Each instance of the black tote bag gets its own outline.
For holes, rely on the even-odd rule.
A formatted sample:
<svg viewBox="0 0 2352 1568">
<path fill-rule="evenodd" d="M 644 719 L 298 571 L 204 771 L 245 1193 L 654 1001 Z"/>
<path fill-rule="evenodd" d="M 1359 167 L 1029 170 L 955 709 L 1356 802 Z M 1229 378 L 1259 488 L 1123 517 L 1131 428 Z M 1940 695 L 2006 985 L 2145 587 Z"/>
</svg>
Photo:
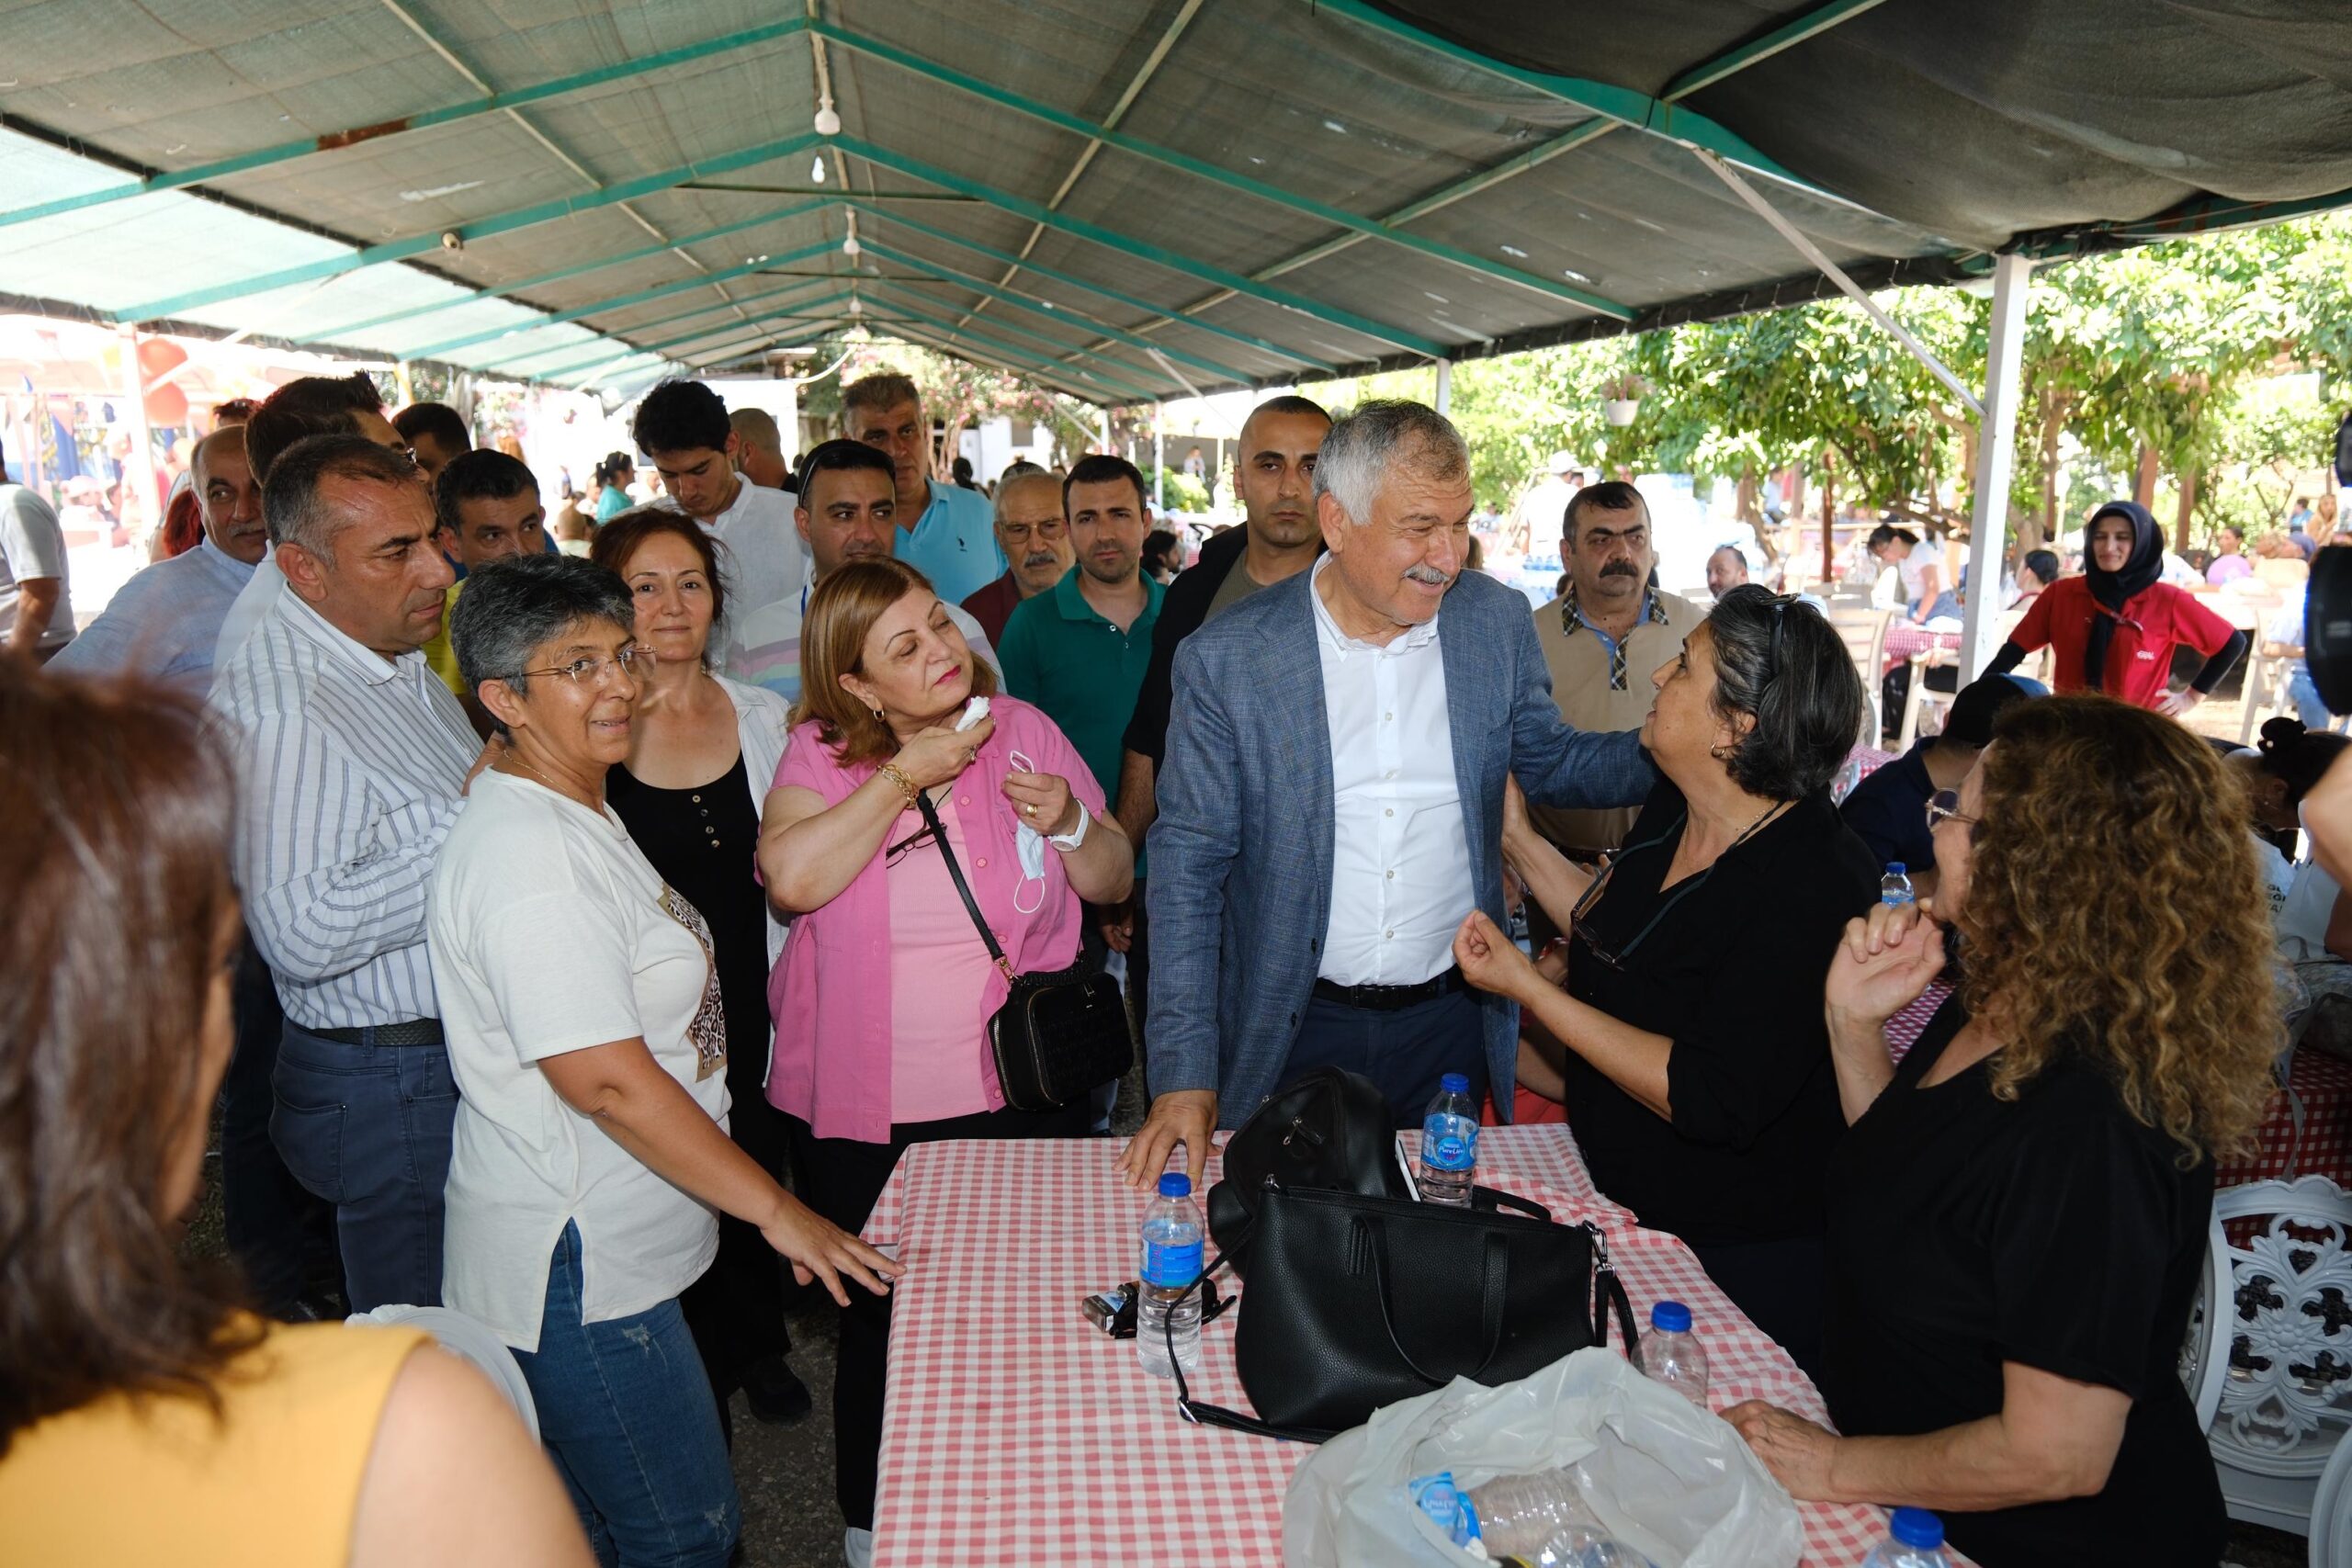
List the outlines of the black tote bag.
<svg viewBox="0 0 2352 1568">
<path fill-rule="evenodd" d="M 1598 1226 L 1555 1224 L 1540 1207 L 1495 1192 L 1496 1210 L 1466 1209 L 1332 1190 L 1268 1187 L 1261 1191 L 1250 1238 L 1251 1268 L 1236 1329 L 1236 1365 L 1257 1417 L 1194 1402 L 1179 1371 L 1180 1408 L 1187 1419 L 1268 1436 L 1317 1442 L 1364 1421 L 1381 1406 L 1441 1388 L 1458 1375 L 1491 1386 L 1529 1375 L 1577 1349 L 1606 1344 L 1612 1311 L 1630 1355 L 1635 1343 L 1631 1309 Z"/>
</svg>

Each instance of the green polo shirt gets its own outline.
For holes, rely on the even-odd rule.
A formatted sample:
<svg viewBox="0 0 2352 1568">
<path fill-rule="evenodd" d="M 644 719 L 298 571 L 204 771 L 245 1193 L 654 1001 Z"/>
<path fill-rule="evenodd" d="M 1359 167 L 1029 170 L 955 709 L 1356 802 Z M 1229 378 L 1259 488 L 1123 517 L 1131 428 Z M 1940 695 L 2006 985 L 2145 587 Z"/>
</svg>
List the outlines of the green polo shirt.
<svg viewBox="0 0 2352 1568">
<path fill-rule="evenodd" d="M 1150 660 L 1154 629 L 1166 590 L 1147 576 L 1148 604 L 1125 633 L 1089 605 L 1079 587 L 1082 567 L 1073 565 L 1052 590 L 1023 602 L 1013 611 L 997 645 L 1006 686 L 1012 695 L 1034 703 L 1057 723 L 1082 758 L 1111 805 L 1115 807 L 1124 739 Z"/>
</svg>

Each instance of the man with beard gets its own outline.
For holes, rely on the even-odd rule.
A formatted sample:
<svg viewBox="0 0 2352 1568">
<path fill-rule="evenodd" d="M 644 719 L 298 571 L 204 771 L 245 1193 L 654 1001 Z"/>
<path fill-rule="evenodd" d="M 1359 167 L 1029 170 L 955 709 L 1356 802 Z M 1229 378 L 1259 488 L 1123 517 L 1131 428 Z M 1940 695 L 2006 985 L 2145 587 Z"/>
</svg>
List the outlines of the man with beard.
<svg viewBox="0 0 2352 1568">
<path fill-rule="evenodd" d="M 1010 564 L 1006 572 L 964 600 L 961 607 L 975 617 L 992 640 L 1001 641 L 1007 622 L 1019 604 L 1053 589 L 1075 561 L 1058 485 L 1053 476 L 1035 468 L 1000 479 L 994 500 L 996 540 Z"/>
<path fill-rule="evenodd" d="M 1315 523 L 1315 458 L 1332 420 L 1312 398 L 1268 398 L 1250 412 L 1234 446 L 1234 493 L 1241 498 L 1242 526 L 1226 529 L 1201 547 L 1201 558 L 1171 582 L 1151 637 L 1151 659 L 1120 756 L 1115 814 L 1129 840 L 1139 845 L 1159 813 L 1159 770 L 1168 748 L 1168 709 L 1173 698 L 1177 644 L 1256 592 L 1305 571 L 1323 551 L 1323 535 Z M 1142 875 L 1137 874 L 1135 891 L 1102 927 L 1109 945 L 1127 955 L 1128 994 L 1140 1029 L 1149 1008 L 1151 957 Z"/>
<path fill-rule="evenodd" d="M 1697 605 L 1648 584 L 1657 561 L 1646 502 L 1631 483 L 1608 481 L 1583 487 L 1566 502 L 1561 547 L 1569 584 L 1561 597 L 1533 612 L 1534 623 L 1561 718 L 1581 731 L 1637 731 L 1652 705 L 1654 671 L 1679 657 L 1684 637 L 1705 618 Z M 1536 807 L 1529 813 L 1539 831 L 1569 856 L 1588 863 L 1622 844 L 1635 810 L 1563 810 Z"/>
<path fill-rule="evenodd" d="M 794 594 L 745 613 L 741 635 L 745 644 L 763 652 L 760 683 L 795 704 L 799 700 L 801 626 L 813 585 L 847 561 L 889 557 L 896 526 L 896 483 L 889 456 L 859 441 L 834 439 L 820 444 L 803 457 L 796 486 L 783 492 L 793 502 L 796 532 L 811 565 L 808 579 Z M 943 604 L 946 613 L 963 633 L 977 659 L 998 669 L 998 657 L 978 623 L 956 604 Z M 729 573 L 729 558 L 721 552 L 721 573 Z"/>
</svg>

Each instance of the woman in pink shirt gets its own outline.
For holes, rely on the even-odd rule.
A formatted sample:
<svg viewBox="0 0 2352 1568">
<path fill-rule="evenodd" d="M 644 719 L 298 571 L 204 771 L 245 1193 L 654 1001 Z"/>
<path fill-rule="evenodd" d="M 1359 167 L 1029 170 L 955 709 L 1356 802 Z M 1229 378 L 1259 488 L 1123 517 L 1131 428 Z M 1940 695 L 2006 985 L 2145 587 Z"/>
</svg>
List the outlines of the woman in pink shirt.
<svg viewBox="0 0 2352 1568">
<path fill-rule="evenodd" d="M 927 792 L 974 896 L 1015 972 L 1057 970 L 1077 960 L 1083 901 L 1116 903 L 1132 886 L 1133 848 L 1105 809 L 1102 792 L 1062 732 L 1036 707 L 999 694 L 921 571 L 888 558 L 851 561 L 826 576 L 809 598 L 801 638 L 803 689 L 791 739 L 763 809 L 758 863 L 774 902 L 797 917 L 768 987 L 776 1030 L 766 1098 L 786 1117 L 798 1195 L 846 1231 L 861 1230 L 901 1152 L 911 1143 L 954 1138 L 1082 1135 L 1090 1119 L 1084 1101 L 1044 1114 L 1007 1109 L 996 1077 L 986 1025 L 1009 994 L 914 804 Z M 868 1543 L 882 1408 L 889 1306 L 880 1298 L 844 1313 L 834 1396 L 838 1498 L 850 1529 L 853 1562 Z M 972 696 L 989 697 L 989 716 L 964 731 L 954 728 Z M 1040 837 L 1025 868 L 1018 842 L 1025 827 Z"/>
</svg>

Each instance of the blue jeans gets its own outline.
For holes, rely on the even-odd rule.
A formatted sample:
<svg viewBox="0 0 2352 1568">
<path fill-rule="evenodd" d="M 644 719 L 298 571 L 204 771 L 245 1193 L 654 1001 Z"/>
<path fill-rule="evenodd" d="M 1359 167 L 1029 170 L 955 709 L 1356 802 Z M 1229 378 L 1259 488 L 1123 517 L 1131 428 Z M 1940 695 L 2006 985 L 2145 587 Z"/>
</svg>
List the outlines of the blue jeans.
<svg viewBox="0 0 2352 1568">
<path fill-rule="evenodd" d="M 272 976 L 249 938 L 244 942 L 234 986 L 235 1044 L 220 1091 L 220 1148 L 224 1238 L 259 1308 L 273 1317 L 295 1314 L 314 1266 L 332 1268 L 335 1254 L 333 1210 L 295 1180 L 272 1141 L 273 1079 L 285 1024 Z"/>
<path fill-rule="evenodd" d="M 335 1206 L 336 1228 L 350 1307 L 360 1314 L 386 1304 L 437 1305 L 441 1302 L 444 1198 L 458 1094 L 445 1046 L 350 1045 L 326 1040 L 288 1021 L 274 1073 L 270 1134 L 288 1168 L 302 1186 Z"/>
<path fill-rule="evenodd" d="M 1922 620 L 1940 617 L 1962 618 L 1964 611 L 1953 591 L 1946 590 L 1931 604 L 1922 608 L 1920 602 L 1914 601 L 1905 608 Z"/>
<path fill-rule="evenodd" d="M 2301 722 L 2310 730 L 2321 730 L 2330 728 L 2335 718 L 2320 696 L 2304 661 L 2299 660 L 2290 668 L 2287 687 L 2288 699 Z"/>
<path fill-rule="evenodd" d="M 604 1568 L 725 1568 L 740 1531 L 741 1506 L 708 1379 L 675 1298 L 637 1315 L 582 1325 L 582 1255 L 576 1225 L 568 1224 L 552 1255 L 537 1350 L 515 1355 L 533 1396 L 542 1436 Z"/>
</svg>

